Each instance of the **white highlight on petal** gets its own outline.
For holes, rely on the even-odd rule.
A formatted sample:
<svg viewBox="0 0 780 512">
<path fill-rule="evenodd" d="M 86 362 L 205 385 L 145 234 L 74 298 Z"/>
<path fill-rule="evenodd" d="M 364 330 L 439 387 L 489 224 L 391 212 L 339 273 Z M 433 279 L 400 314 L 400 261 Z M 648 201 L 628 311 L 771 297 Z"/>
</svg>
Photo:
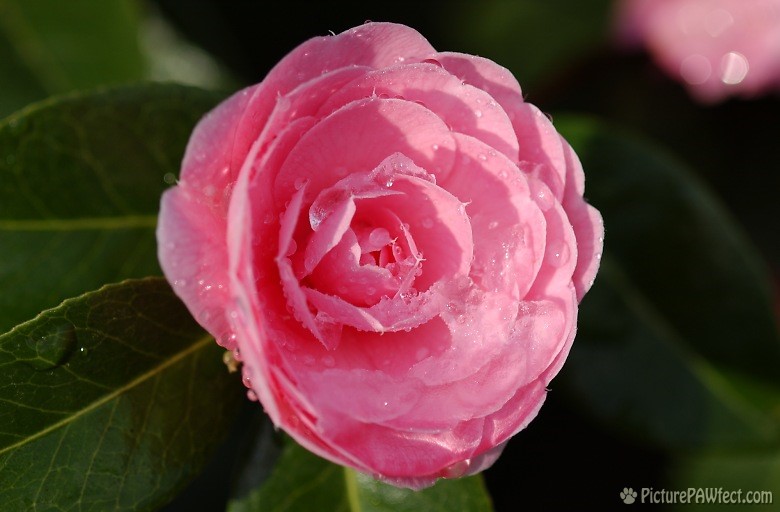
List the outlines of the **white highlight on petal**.
<svg viewBox="0 0 780 512">
<path fill-rule="evenodd" d="M 721 80 L 724 84 L 731 85 L 735 85 L 741 83 L 745 78 L 749 70 L 749 63 L 747 58 L 743 54 L 733 51 L 725 54 L 721 60 L 720 66 L 721 70 Z"/>
</svg>

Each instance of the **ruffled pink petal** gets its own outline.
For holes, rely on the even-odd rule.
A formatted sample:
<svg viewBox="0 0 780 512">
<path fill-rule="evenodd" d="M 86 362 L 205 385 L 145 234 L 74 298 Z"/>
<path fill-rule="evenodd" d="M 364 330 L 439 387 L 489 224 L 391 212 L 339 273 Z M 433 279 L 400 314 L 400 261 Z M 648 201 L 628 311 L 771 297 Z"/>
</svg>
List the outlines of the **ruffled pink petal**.
<svg viewBox="0 0 780 512">
<path fill-rule="evenodd" d="M 444 120 L 447 125 L 454 131 L 474 136 L 516 161 L 518 155 L 518 142 L 511 123 L 505 112 L 488 93 L 465 83 L 440 67 L 429 63 L 413 63 L 370 72 L 352 82 L 333 95 L 322 107 L 319 115 L 325 115 L 352 101 L 371 96 L 398 98 L 421 103 Z"/>
<path fill-rule="evenodd" d="M 531 179 L 532 194 L 544 214 L 546 221 L 547 240 L 542 265 L 533 286 L 526 296 L 530 299 L 544 298 L 557 295 L 558 290 L 567 289 L 572 280 L 572 276 L 577 263 L 579 251 L 573 228 L 561 204 L 551 198 L 552 194 L 543 182 Z"/>
<path fill-rule="evenodd" d="M 360 247 L 354 232 L 350 231 L 346 232 L 341 241 L 330 251 L 325 255 L 320 266 L 316 267 L 309 278 L 310 286 L 324 293 L 338 296 L 353 304 L 363 306 L 375 304 L 383 296 L 394 296 L 398 289 L 398 282 L 391 272 L 385 268 L 375 265 L 362 265 L 360 261 Z"/>
<path fill-rule="evenodd" d="M 471 276 L 483 289 L 501 291 L 517 299 L 523 297 L 533 283 L 539 270 L 546 241 L 546 222 L 543 215 L 531 197 L 526 178 L 511 161 L 474 138 L 456 134 L 455 138 L 458 145 L 458 167 L 442 185 L 466 204 L 473 228 L 474 244 L 474 260 Z"/>
<path fill-rule="evenodd" d="M 356 206 L 353 198 L 348 196 L 336 206 L 329 216 L 319 224 L 308 241 L 305 249 L 304 268 L 307 276 L 320 263 L 325 255 L 339 243 L 346 232 L 350 229 L 350 225 L 356 210 Z"/>
<path fill-rule="evenodd" d="M 436 52 L 424 37 L 412 28 L 400 24 L 370 22 L 333 36 L 315 37 L 301 44 L 284 57 L 269 73 L 265 80 L 282 94 L 311 79 L 333 70 L 346 67 L 359 66 L 382 68 L 407 60 L 422 60 Z"/>
<path fill-rule="evenodd" d="M 402 192 L 401 195 L 378 198 L 362 207 L 367 216 L 378 218 L 385 212 L 391 212 L 409 227 L 402 226 L 404 231 L 410 233 L 422 259 L 422 273 L 415 278 L 415 287 L 424 290 L 439 280 L 467 274 L 471 266 L 474 248 L 471 224 L 465 208 L 459 200 L 443 188 L 437 186 L 425 180 L 410 176 L 401 175 L 396 177 L 392 186 L 393 190 Z"/>
<path fill-rule="evenodd" d="M 362 307 L 356 306 L 339 297 L 323 293 L 316 290 L 304 287 L 303 292 L 311 304 L 319 311 L 326 314 L 331 321 L 338 325 L 350 326 L 361 331 L 383 333 L 415 328 L 428 321 L 440 312 L 443 305 L 443 299 L 437 290 L 431 290 L 408 297 L 383 298 L 377 303 L 369 307 Z"/>
<path fill-rule="evenodd" d="M 334 184 L 347 173 L 360 172 L 377 167 L 387 156 L 397 153 L 405 155 L 431 174 L 443 175 L 449 172 L 453 164 L 454 142 L 450 131 L 440 118 L 422 106 L 408 101 L 389 99 L 369 98 L 348 104 L 322 120 L 303 136 L 293 149 L 279 172 L 274 189 L 274 195 L 280 203 L 295 192 L 295 185 L 307 180 L 312 195 Z"/>
<path fill-rule="evenodd" d="M 441 64 L 444 69 L 468 83 L 488 93 L 503 106 L 512 105 L 522 101 L 523 96 L 519 83 L 509 70 L 486 58 L 455 52 L 440 52 L 433 58 Z"/>
<path fill-rule="evenodd" d="M 162 269 L 177 295 L 181 298 L 195 319 L 225 348 L 233 349 L 236 343 L 231 336 L 232 330 L 226 317 L 225 305 L 230 303 L 229 280 L 227 273 L 227 253 L 225 247 L 225 220 L 216 215 L 209 204 L 202 202 L 186 188 L 181 185 L 170 189 L 163 195 L 157 229 L 158 256 Z"/>
<path fill-rule="evenodd" d="M 599 267 L 603 250 L 604 236 L 604 229 L 603 220 L 598 210 L 587 204 L 582 196 L 584 192 L 584 174 L 579 159 L 570 146 L 564 140 L 567 174 L 567 185 L 563 201 L 563 205 L 575 234 L 577 245 L 577 263 L 572 279 L 577 295 L 577 300 L 580 301 L 593 284 Z"/>
<path fill-rule="evenodd" d="M 223 213 L 227 212 L 227 198 L 223 197 L 222 191 L 235 181 L 243 161 L 243 157 L 254 139 L 251 135 L 239 130 L 239 120 L 245 115 L 250 99 L 262 85 L 258 84 L 238 91 L 209 112 L 199 121 L 190 137 L 181 166 L 180 183 L 190 187 L 194 193 L 201 193 L 204 199 L 210 202 L 224 205 Z M 244 148 L 243 154 L 237 163 L 233 160 L 238 146 Z"/>
</svg>

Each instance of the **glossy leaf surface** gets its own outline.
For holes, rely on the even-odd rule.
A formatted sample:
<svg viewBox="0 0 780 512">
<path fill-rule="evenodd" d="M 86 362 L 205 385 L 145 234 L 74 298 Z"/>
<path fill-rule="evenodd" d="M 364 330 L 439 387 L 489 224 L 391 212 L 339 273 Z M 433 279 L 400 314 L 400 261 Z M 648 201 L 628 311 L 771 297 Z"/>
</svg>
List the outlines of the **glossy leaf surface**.
<svg viewBox="0 0 780 512">
<path fill-rule="evenodd" d="M 603 213 L 606 229 L 604 261 L 595 285 L 581 306 L 578 336 L 565 370 L 570 390 L 584 406 L 608 422 L 664 446 L 681 447 L 728 446 L 763 446 L 777 441 L 780 352 L 780 340 L 774 318 L 768 276 L 740 230 L 705 189 L 682 165 L 650 146 L 589 120 L 558 118 L 556 123 L 580 155 L 587 174 L 586 197 Z"/>
<path fill-rule="evenodd" d="M 25 109 L 0 123 L 0 293 L 0 333 L 65 299 L 122 279 L 159 274 L 154 232 L 161 193 L 175 178 L 190 132 L 197 121 L 217 100 L 216 95 L 196 89 L 170 85 L 142 85 L 50 100 Z"/>
<path fill-rule="evenodd" d="M 149 510 L 165 502 L 196 473 L 230 427 L 243 395 L 238 377 L 227 372 L 217 344 L 197 325 L 162 278 L 146 278 L 108 286 L 67 301 L 0 337 L 0 500 L 4 511 L 43 510 Z"/>
</svg>

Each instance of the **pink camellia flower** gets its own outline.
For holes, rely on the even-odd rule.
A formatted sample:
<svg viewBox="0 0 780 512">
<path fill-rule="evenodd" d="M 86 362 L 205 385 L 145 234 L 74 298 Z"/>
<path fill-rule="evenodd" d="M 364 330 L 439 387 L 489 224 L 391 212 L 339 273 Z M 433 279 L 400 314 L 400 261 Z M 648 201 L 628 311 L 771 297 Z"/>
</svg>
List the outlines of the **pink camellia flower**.
<svg viewBox="0 0 780 512">
<path fill-rule="evenodd" d="M 628 45 L 645 44 L 656 61 L 670 76 L 685 83 L 693 96 L 704 102 L 719 101 L 730 95 L 749 97 L 772 90 L 780 90 L 780 0 L 623 0 L 619 7 L 617 21 L 619 36 Z"/>
<path fill-rule="evenodd" d="M 200 121 L 187 148 L 178 185 L 164 193 L 158 227 L 159 255 L 165 275 L 198 321 L 225 347 L 238 353 L 250 398 L 259 399 L 272 421 L 317 455 L 396 484 L 420 488 L 438 479 L 474 473 L 492 464 L 507 440 L 531 421 L 544 401 L 547 385 L 562 366 L 574 337 L 578 304 L 596 275 L 604 234 L 600 214 L 583 200 L 584 178 L 577 156 L 538 109 L 525 102 L 517 82 L 507 70 L 486 59 L 463 54 L 438 52 L 417 32 L 400 24 L 368 23 L 338 35 L 313 38 L 292 51 L 261 82 L 230 97 Z"/>
</svg>

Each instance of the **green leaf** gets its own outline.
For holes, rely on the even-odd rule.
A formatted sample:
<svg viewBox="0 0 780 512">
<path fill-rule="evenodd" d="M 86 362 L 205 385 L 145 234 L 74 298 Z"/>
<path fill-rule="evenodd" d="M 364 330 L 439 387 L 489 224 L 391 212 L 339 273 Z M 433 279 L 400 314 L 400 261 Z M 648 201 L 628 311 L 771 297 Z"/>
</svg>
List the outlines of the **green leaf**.
<svg viewBox="0 0 780 512">
<path fill-rule="evenodd" d="M 0 74 L 3 78 L 3 97 L 0 101 L 0 118 L 31 101 L 41 99 L 47 95 L 108 84 L 140 80 L 144 75 L 145 68 L 139 47 L 137 2 L 130 0 L 115 0 L 108 2 L 95 2 L 91 0 L 71 0 L 64 2 L 49 0 L 3 0 L 0 6 Z"/>
<path fill-rule="evenodd" d="M 483 55 L 512 70 L 526 91 L 532 91 L 547 82 L 555 75 L 588 56 L 592 52 L 602 46 L 607 36 L 612 2 L 608 0 L 515 0 L 510 2 L 505 0 L 492 0 L 487 2 L 459 3 L 455 9 L 448 9 L 444 15 L 451 21 L 445 26 L 458 27 L 457 45 L 469 53 Z"/>
<path fill-rule="evenodd" d="M 676 490 L 694 489 L 694 502 L 676 505 L 672 510 L 705 510 L 710 511 L 733 510 L 739 505 L 724 502 L 723 494 L 718 494 L 719 490 L 729 494 L 728 500 L 740 499 L 753 501 L 748 508 L 756 511 L 776 510 L 780 492 L 780 451 L 769 451 L 729 453 L 703 453 L 682 457 L 675 461 L 670 471 L 670 485 Z M 742 505 L 748 504 L 743 501 Z"/>
<path fill-rule="evenodd" d="M 218 100 L 214 94 L 197 89 L 171 85 L 142 85 L 56 99 L 33 106 L 0 122 L 0 258 L 0 333 L 71 296 L 126 278 L 159 274 L 154 233 L 161 192 L 175 179 L 188 137 L 195 123 Z"/>
<path fill-rule="evenodd" d="M 108 286 L 67 301 L 0 337 L 0 502 L 4 511 L 45 510 L 147 510 L 166 502 L 201 466 L 229 428 L 242 396 L 237 378 L 228 374 L 216 343 L 197 325 L 162 278 L 146 278 Z"/>
<path fill-rule="evenodd" d="M 586 196 L 603 213 L 606 233 L 603 265 L 594 287 L 581 305 L 578 335 L 564 374 L 576 401 L 608 422 L 664 446 L 685 447 L 761 445 L 776 442 L 780 417 L 776 405 L 780 397 L 777 373 L 780 363 L 780 338 L 775 324 L 768 277 L 742 233 L 718 203 L 683 166 L 654 148 L 589 120 L 557 118 L 556 124 L 581 157 L 587 175 Z"/>
<path fill-rule="evenodd" d="M 454 480 L 441 480 L 433 487 L 420 491 L 399 488 L 379 482 L 354 470 L 333 464 L 312 454 L 292 441 L 287 441 L 273 470 L 259 487 L 230 501 L 227 512 L 307 512 L 311 510 L 325 510 L 337 512 L 378 512 L 431 511 L 488 512 L 493 508 L 480 475 Z M 267 443 L 260 443 L 267 450 Z"/>
</svg>

